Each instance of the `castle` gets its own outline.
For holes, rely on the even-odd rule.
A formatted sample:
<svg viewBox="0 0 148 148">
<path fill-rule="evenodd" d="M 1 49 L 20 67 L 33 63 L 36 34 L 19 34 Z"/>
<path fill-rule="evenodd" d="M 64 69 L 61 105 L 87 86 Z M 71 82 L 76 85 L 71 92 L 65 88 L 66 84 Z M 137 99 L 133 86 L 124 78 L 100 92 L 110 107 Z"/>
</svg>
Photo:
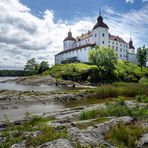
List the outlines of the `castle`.
<svg viewBox="0 0 148 148">
<path fill-rule="evenodd" d="M 92 30 L 93 31 L 89 31 L 86 33 L 81 35 L 76 38 L 73 37 L 71 31 L 68 32 L 68 36 L 64 39 L 63 44 L 63 46 L 64 50 L 59 53 L 55 55 L 55 64 L 60 64 L 72 62 L 89 62 L 89 51 L 95 49 L 92 47 L 97 46 L 101 46 L 110 47 L 114 49 L 117 53 L 118 55 L 118 59 L 124 60 L 128 60 L 134 63 L 137 63 L 136 55 L 135 53 L 135 49 L 133 45 L 133 41 L 130 39 L 129 43 L 128 43 L 120 37 L 118 36 L 113 35 L 109 33 L 109 29 L 108 25 L 104 23 L 103 18 L 100 13 L 98 19 L 97 17 L 97 22 L 94 26 Z"/>
</svg>

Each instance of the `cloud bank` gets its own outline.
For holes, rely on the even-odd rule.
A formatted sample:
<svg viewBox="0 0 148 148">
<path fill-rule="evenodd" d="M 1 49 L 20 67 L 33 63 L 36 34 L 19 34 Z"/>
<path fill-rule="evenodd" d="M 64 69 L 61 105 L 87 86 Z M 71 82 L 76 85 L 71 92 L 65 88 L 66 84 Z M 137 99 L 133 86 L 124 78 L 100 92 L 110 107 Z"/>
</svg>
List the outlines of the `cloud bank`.
<svg viewBox="0 0 148 148">
<path fill-rule="evenodd" d="M 27 60 L 34 57 L 36 58 L 38 62 L 44 60 L 48 61 L 50 65 L 54 63 L 54 55 L 62 50 L 63 40 L 67 35 L 69 28 L 71 28 L 74 36 L 79 35 L 88 31 L 91 30 L 96 21 L 97 15 L 90 18 L 89 17 L 77 19 L 72 22 L 69 22 L 65 20 L 60 20 L 55 23 L 54 20 L 54 12 L 51 10 L 45 10 L 41 19 L 31 13 L 31 9 L 24 5 L 18 0 L 1 0 L 0 5 L 0 65 L 0 69 L 22 69 Z M 148 39 L 145 32 L 148 32 L 148 11 L 147 13 L 148 6 L 145 6 L 144 8 L 138 11 L 132 11 L 125 14 L 121 14 L 117 12 L 110 8 L 106 9 L 104 17 L 105 17 L 105 22 L 107 22 L 110 27 L 110 32 L 116 35 L 119 35 L 128 41 L 131 33 L 135 44 L 140 46 L 144 44 L 146 39 Z"/>
</svg>

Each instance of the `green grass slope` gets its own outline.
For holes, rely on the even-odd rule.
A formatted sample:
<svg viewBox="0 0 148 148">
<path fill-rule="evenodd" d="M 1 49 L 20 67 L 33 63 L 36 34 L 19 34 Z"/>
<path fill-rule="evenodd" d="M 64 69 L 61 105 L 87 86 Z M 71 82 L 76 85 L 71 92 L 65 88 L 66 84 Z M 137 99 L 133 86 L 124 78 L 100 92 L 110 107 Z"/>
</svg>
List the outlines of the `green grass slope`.
<svg viewBox="0 0 148 148">
<path fill-rule="evenodd" d="M 143 77 L 148 77 L 148 68 L 143 67 L 143 71 L 141 71 L 141 68 L 139 66 L 128 61 L 126 61 L 118 60 L 118 62 L 116 66 L 115 75 L 119 81 L 120 80 L 130 82 L 130 81 L 134 82 L 138 82 L 138 80 L 139 80 Z"/>
<path fill-rule="evenodd" d="M 102 78 L 101 74 L 97 67 L 98 66 L 81 63 L 71 63 L 69 64 L 61 64 L 55 65 L 48 70 L 43 73 L 43 75 L 50 75 L 56 78 L 57 79 L 71 80 L 76 81 L 89 81 L 98 82 L 100 81 L 101 83 L 101 78 Z M 113 79 L 117 81 L 134 82 L 138 82 L 141 78 L 145 77 L 147 79 L 146 77 L 148 77 L 148 68 L 144 68 L 143 66 L 143 70 L 141 73 L 141 70 L 139 66 L 130 62 L 126 61 L 118 60 L 116 67 L 116 70 L 114 71 L 115 75 L 115 79 Z"/>
<path fill-rule="evenodd" d="M 88 77 L 92 70 L 98 69 L 96 68 L 98 67 L 94 65 L 90 65 L 82 63 L 71 63 L 69 64 L 61 64 L 55 65 L 47 71 L 44 72 L 43 75 L 50 75 L 58 79 L 60 78 L 61 79 L 70 80 L 83 81 L 87 80 Z"/>
</svg>

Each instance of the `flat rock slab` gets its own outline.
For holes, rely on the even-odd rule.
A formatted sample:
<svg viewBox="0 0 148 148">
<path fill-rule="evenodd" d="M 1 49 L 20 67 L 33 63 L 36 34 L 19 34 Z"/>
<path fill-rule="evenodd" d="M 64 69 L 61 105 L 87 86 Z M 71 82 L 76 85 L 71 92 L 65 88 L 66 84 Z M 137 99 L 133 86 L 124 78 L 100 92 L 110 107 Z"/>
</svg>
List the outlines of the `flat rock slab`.
<svg viewBox="0 0 148 148">
<path fill-rule="evenodd" d="M 59 139 L 57 140 L 56 140 L 52 142 L 48 142 L 38 147 L 39 148 L 73 148 L 70 143 L 67 139 Z"/>
<path fill-rule="evenodd" d="M 143 135 L 140 139 L 138 146 L 140 148 L 148 148 L 148 133 L 147 133 Z"/>
<path fill-rule="evenodd" d="M 99 148 L 97 147 L 101 144 L 104 145 L 109 148 L 113 148 L 115 147 L 109 144 L 109 143 L 105 141 L 104 136 L 104 134 L 108 132 L 111 128 L 113 126 L 119 123 L 119 122 L 123 122 L 125 124 L 131 123 L 130 122 L 134 119 L 128 116 L 124 116 L 126 117 L 121 117 L 112 119 L 106 122 L 99 124 L 95 126 L 91 126 L 89 127 L 85 130 L 81 130 L 76 127 L 73 127 L 69 129 L 69 133 L 71 138 L 72 138 L 73 141 L 78 141 L 82 147 L 92 146 L 90 147 L 95 148 Z"/>
</svg>

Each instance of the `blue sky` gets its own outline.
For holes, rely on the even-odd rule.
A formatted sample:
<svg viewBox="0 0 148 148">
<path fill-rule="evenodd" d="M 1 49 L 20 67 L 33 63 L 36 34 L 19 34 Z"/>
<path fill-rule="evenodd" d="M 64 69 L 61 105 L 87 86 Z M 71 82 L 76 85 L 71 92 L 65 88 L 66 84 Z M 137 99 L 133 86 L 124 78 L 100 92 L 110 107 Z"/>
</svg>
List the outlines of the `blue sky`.
<svg viewBox="0 0 148 148">
<path fill-rule="evenodd" d="M 27 60 L 35 57 L 38 62 L 44 60 L 48 61 L 51 66 L 54 62 L 54 55 L 63 50 L 63 40 L 67 35 L 70 27 L 74 37 L 76 37 L 92 29 L 95 23 L 101 8 L 104 21 L 109 27 L 109 33 L 122 37 L 127 43 L 132 35 L 133 42 L 136 48 L 144 45 L 148 46 L 148 0 L 0 0 L 0 56 L 0 69 L 23 69 L 24 66 Z"/>
<path fill-rule="evenodd" d="M 146 3 L 141 0 L 130 1 L 122 0 L 37 0 L 39 1 L 33 0 L 21 0 L 21 2 L 29 7 L 34 15 L 41 17 L 41 12 L 44 12 L 46 9 L 53 10 L 55 14 L 55 21 L 60 19 L 67 20 L 72 20 L 76 17 L 83 17 L 88 16 L 90 17 L 95 15 L 101 8 L 103 14 L 103 10 L 107 7 L 110 7 L 114 9 L 118 12 L 124 13 L 125 12 L 133 10 L 138 10 L 144 6 L 145 4 Z"/>
</svg>

